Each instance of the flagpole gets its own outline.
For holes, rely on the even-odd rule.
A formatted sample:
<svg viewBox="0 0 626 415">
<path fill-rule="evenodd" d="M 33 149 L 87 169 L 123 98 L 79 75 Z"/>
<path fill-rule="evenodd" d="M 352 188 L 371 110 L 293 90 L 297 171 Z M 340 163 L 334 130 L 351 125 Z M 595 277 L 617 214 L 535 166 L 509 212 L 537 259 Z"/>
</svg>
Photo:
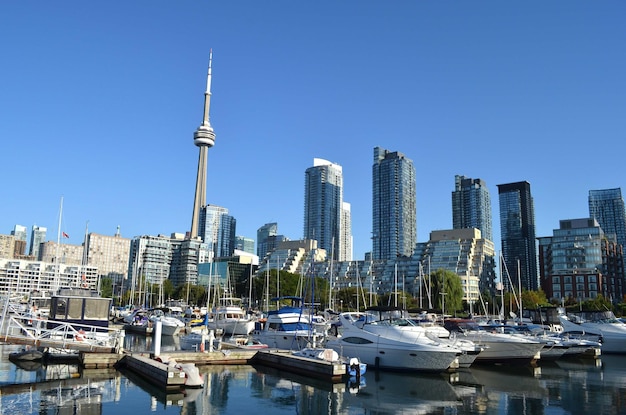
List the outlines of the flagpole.
<svg viewBox="0 0 626 415">
<path fill-rule="evenodd" d="M 55 288 L 54 292 L 58 291 L 60 287 L 60 269 L 59 256 L 59 252 L 61 241 L 61 225 L 62 221 L 63 201 L 63 196 L 61 196 L 59 212 L 59 218 L 57 234 L 57 241 L 55 257 Z"/>
</svg>

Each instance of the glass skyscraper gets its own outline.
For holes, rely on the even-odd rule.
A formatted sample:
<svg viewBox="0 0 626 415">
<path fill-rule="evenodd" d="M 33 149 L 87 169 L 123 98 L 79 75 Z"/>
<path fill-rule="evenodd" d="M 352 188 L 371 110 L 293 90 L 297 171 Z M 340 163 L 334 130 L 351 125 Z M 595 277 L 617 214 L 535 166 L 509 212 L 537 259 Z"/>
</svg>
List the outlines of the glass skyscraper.
<svg viewBox="0 0 626 415">
<path fill-rule="evenodd" d="M 522 289 L 537 290 L 539 285 L 534 210 L 534 203 L 531 195 L 529 182 L 524 181 L 513 183 L 498 185 L 500 214 L 500 221 L 502 252 L 504 267 L 500 269 L 502 281 L 506 287 L 519 289 L 517 280 L 521 281 Z"/>
<path fill-rule="evenodd" d="M 613 189 L 595 190 L 590 190 L 588 200 L 590 217 L 596 219 L 604 232 L 609 238 L 615 238 L 616 242 L 624 247 L 626 244 L 626 212 L 624 200 L 620 188 Z"/>
<path fill-rule="evenodd" d="M 40 244 L 44 242 L 46 238 L 47 228 L 34 225 L 32 228 L 30 245 L 29 254 L 31 256 L 36 260 L 40 260 L 39 259 Z"/>
<path fill-rule="evenodd" d="M 373 178 L 373 259 L 395 259 L 401 256 L 411 256 L 415 248 L 417 237 L 416 206 L 416 177 L 413 162 L 400 152 L 392 152 L 375 146 L 374 151 Z"/>
<path fill-rule="evenodd" d="M 278 224 L 275 222 L 262 225 L 257 231 L 257 256 L 262 259 L 267 253 L 271 251 L 267 244 L 270 236 L 276 236 L 277 234 Z"/>
<path fill-rule="evenodd" d="M 313 166 L 308 168 L 305 172 L 304 229 L 304 239 L 318 240 L 318 248 L 326 249 L 327 259 L 332 256 L 334 260 L 346 260 L 345 256 L 347 249 L 342 245 L 347 239 L 344 234 L 350 231 L 346 229 L 350 222 L 346 220 L 343 199 L 343 181 L 342 166 L 315 157 Z"/>
<path fill-rule="evenodd" d="M 488 240 L 493 241 L 491 203 L 490 195 L 486 184 L 483 180 L 468 178 L 464 176 L 455 175 L 455 189 L 452 193 L 452 205 L 453 229 L 475 228 L 481 230 L 481 237 Z"/>
<path fill-rule="evenodd" d="M 199 231 L 202 241 L 207 245 L 209 253 L 208 262 L 213 262 L 214 258 L 232 256 L 234 251 L 235 244 L 236 222 L 235 218 L 229 215 L 227 208 L 209 204 L 202 208 L 200 214 L 199 227 Z"/>
</svg>

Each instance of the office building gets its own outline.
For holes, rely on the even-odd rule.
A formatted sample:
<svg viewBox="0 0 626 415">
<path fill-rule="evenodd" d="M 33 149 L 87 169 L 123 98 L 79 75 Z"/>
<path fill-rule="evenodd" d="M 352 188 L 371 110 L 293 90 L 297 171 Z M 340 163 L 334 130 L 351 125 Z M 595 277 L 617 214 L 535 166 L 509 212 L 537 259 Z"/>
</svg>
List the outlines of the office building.
<svg viewBox="0 0 626 415">
<path fill-rule="evenodd" d="M 535 227 L 534 204 L 530 189 L 530 184 L 525 181 L 498 185 L 502 252 L 501 274 L 504 286 L 509 289 L 514 288 L 519 289 L 517 281 L 521 281 L 521 289 L 537 290 L 539 286 L 537 266 L 536 232 Z"/>
<path fill-rule="evenodd" d="M 374 150 L 373 179 L 373 253 L 374 259 L 394 259 L 400 256 L 411 256 L 415 247 L 417 236 L 416 207 L 416 192 L 415 169 L 412 161 L 399 152 L 391 152 L 376 146 Z"/>
<path fill-rule="evenodd" d="M 242 236 L 235 236 L 235 249 L 238 250 L 246 252 L 252 254 L 254 254 L 254 240 L 251 238 L 246 237 Z"/>
<path fill-rule="evenodd" d="M 267 223 L 260 227 L 257 231 L 257 256 L 262 259 L 271 249 L 267 247 L 267 241 L 270 236 L 277 236 L 278 226 L 276 222 Z"/>
<path fill-rule="evenodd" d="M 492 209 L 489 191 L 485 182 L 480 179 L 474 179 L 463 176 L 455 175 L 455 189 L 452 193 L 452 207 L 453 229 L 475 228 L 480 230 L 483 238 L 493 241 L 492 222 Z"/>
</svg>

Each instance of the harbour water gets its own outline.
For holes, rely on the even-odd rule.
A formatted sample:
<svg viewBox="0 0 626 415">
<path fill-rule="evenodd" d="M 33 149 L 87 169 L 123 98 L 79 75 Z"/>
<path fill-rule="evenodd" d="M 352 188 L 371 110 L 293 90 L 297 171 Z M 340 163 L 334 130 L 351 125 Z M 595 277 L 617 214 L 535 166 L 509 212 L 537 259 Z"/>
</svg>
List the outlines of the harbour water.
<svg viewBox="0 0 626 415">
<path fill-rule="evenodd" d="M 200 367 L 204 377 L 204 388 L 167 394 L 132 374 L 113 370 L 81 370 L 75 365 L 41 365 L 19 368 L 7 359 L 9 354 L 20 346 L 0 345 L 0 413 L 14 415 L 28 414 L 135 415 L 142 414 L 195 415 L 218 414 L 226 415 L 263 414 L 481 414 L 626 414 L 626 356 L 606 355 L 597 360 L 566 360 L 532 366 L 478 366 L 446 374 L 407 374 L 369 371 L 359 386 L 346 383 L 332 384 L 263 367 L 243 366 L 212 366 Z M 135 350 L 150 350 L 150 339 L 129 335 L 126 345 Z M 175 340 L 165 339 L 163 351 L 178 348 Z"/>
</svg>

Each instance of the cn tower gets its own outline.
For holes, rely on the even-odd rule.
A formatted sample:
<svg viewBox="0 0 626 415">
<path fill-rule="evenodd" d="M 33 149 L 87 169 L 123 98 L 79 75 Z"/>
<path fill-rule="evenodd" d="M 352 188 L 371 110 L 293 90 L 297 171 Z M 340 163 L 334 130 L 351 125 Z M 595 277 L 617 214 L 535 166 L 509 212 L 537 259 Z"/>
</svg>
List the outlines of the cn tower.
<svg viewBox="0 0 626 415">
<path fill-rule="evenodd" d="M 207 79 L 207 84 L 205 93 L 203 121 L 194 133 L 194 143 L 199 149 L 199 154 L 197 174 L 190 238 L 197 239 L 199 235 L 198 225 L 199 221 L 200 211 L 206 204 L 206 177 L 207 167 L 208 149 L 214 145 L 215 139 L 215 134 L 209 120 L 209 115 L 211 91 L 212 50 L 210 50 Z"/>
</svg>

